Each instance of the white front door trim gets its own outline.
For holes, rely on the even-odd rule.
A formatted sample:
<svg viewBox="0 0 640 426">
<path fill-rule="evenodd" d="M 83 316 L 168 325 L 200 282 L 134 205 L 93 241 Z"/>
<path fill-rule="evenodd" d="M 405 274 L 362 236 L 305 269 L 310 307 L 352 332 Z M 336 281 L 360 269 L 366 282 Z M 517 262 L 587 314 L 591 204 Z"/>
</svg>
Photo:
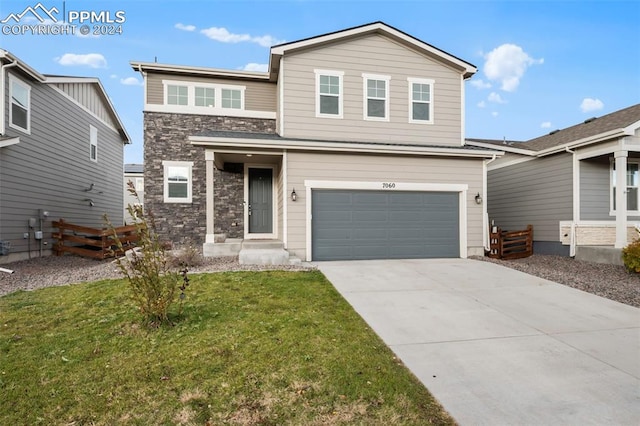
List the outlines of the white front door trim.
<svg viewBox="0 0 640 426">
<path fill-rule="evenodd" d="M 243 204 L 244 208 L 244 239 L 276 239 L 278 234 L 277 223 L 278 225 L 278 195 L 276 181 L 276 176 L 277 166 L 273 164 L 256 164 L 244 163 L 244 200 Z M 249 230 L 249 169 L 272 169 L 272 203 L 273 207 L 272 214 L 272 233 L 250 233 Z"/>
</svg>

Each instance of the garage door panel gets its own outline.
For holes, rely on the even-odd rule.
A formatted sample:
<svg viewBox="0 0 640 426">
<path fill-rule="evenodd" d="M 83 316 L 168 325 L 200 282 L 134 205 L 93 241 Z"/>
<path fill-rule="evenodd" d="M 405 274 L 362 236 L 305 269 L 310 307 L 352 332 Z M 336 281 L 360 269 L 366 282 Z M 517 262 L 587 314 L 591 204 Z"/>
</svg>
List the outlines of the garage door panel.
<svg viewBox="0 0 640 426">
<path fill-rule="evenodd" d="M 314 260 L 408 258 L 459 257 L 459 193 L 423 192 L 336 190 L 312 190 L 312 251 Z"/>
</svg>

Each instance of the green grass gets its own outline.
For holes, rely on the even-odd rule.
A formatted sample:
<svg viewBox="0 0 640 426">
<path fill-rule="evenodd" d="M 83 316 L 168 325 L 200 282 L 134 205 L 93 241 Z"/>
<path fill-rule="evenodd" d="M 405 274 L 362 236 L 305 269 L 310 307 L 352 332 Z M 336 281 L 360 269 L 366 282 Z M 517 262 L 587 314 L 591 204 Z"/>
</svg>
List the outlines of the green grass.
<svg viewBox="0 0 640 426">
<path fill-rule="evenodd" d="M 124 280 L 110 280 L 10 294 L 0 299 L 0 424 L 23 425 L 194 424 L 453 424 L 449 416 L 332 287 L 320 272 L 246 272 L 193 275 L 181 317 L 174 317 L 175 326 L 150 331 L 139 326 L 139 316 L 128 296 L 128 289 Z"/>
</svg>

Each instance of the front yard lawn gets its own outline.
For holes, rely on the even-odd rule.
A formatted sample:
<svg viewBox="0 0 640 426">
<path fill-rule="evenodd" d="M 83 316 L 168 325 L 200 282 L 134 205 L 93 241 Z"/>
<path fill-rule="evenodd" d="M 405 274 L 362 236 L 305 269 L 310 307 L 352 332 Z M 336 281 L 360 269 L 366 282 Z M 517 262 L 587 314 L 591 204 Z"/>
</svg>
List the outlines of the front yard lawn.
<svg viewBox="0 0 640 426">
<path fill-rule="evenodd" d="M 175 326 L 150 331 L 140 327 L 138 314 L 129 299 L 125 280 L 110 280 L 10 294 L 0 298 L 0 424 L 59 425 L 162 424 L 194 425 L 219 424 L 368 424 L 453 424 L 453 420 L 340 296 L 320 272 L 241 272 L 192 275 L 182 315 L 174 319 Z"/>
</svg>

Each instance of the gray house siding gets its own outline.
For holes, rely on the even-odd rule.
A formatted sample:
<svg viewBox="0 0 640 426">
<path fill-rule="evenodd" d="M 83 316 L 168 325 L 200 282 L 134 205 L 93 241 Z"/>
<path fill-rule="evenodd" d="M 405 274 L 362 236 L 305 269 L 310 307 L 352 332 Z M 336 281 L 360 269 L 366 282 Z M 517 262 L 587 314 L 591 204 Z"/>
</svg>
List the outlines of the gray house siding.
<svg viewBox="0 0 640 426">
<path fill-rule="evenodd" d="M 581 161 L 580 166 L 580 220 L 612 220 L 610 214 L 610 162 L 608 158 L 602 158 Z"/>
<path fill-rule="evenodd" d="M 144 112 L 144 160 L 145 210 L 152 212 L 156 219 L 157 228 L 161 238 L 179 245 L 192 245 L 197 247 L 204 243 L 206 232 L 206 178 L 205 149 L 191 144 L 188 140 L 189 136 L 196 135 L 206 130 L 228 130 L 267 133 L 275 133 L 275 119 L 236 118 L 230 117 L 166 113 Z M 243 174 L 214 170 L 214 199 L 215 233 L 226 233 L 228 238 L 242 238 L 244 234 Z M 164 175 L 163 161 L 193 161 L 192 174 L 192 203 L 164 203 Z"/>
<path fill-rule="evenodd" d="M 8 126 L 9 88 L 4 92 L 6 135 L 20 138 L 20 143 L 0 149 L 0 239 L 11 241 L 11 254 L 28 251 L 29 240 L 33 250 L 39 247 L 39 242 L 33 239 L 33 231 L 39 230 L 39 223 L 31 230 L 28 225 L 30 217 L 38 219 L 38 209 L 49 211 L 49 215 L 43 224 L 43 249 L 50 249 L 53 243 L 51 221 L 60 219 L 86 226 L 101 227 L 103 223 L 102 215 L 106 213 L 114 224 L 121 224 L 123 220 L 123 141 L 118 132 L 101 121 L 51 87 L 21 78 L 31 86 L 31 133 L 27 134 Z M 91 161 L 89 156 L 90 144 L 90 124 L 98 131 L 98 162 Z M 84 191 L 93 183 L 93 190 L 89 192 Z M 23 238 L 24 233 L 29 233 L 30 239 Z M 90 206 L 88 199 L 92 199 L 94 205 Z"/>
<path fill-rule="evenodd" d="M 54 85 L 95 114 L 102 120 L 109 124 L 110 126 L 115 127 L 115 124 L 108 109 L 94 85 L 82 83 L 59 83 Z"/>
<path fill-rule="evenodd" d="M 496 225 L 506 230 L 524 229 L 529 223 L 534 226 L 534 240 L 543 251 L 555 251 L 560 247 L 559 221 L 573 219 L 572 176 L 572 156 L 566 152 L 547 157 L 488 171 L 488 212 L 490 220 L 494 220 Z"/>
</svg>

